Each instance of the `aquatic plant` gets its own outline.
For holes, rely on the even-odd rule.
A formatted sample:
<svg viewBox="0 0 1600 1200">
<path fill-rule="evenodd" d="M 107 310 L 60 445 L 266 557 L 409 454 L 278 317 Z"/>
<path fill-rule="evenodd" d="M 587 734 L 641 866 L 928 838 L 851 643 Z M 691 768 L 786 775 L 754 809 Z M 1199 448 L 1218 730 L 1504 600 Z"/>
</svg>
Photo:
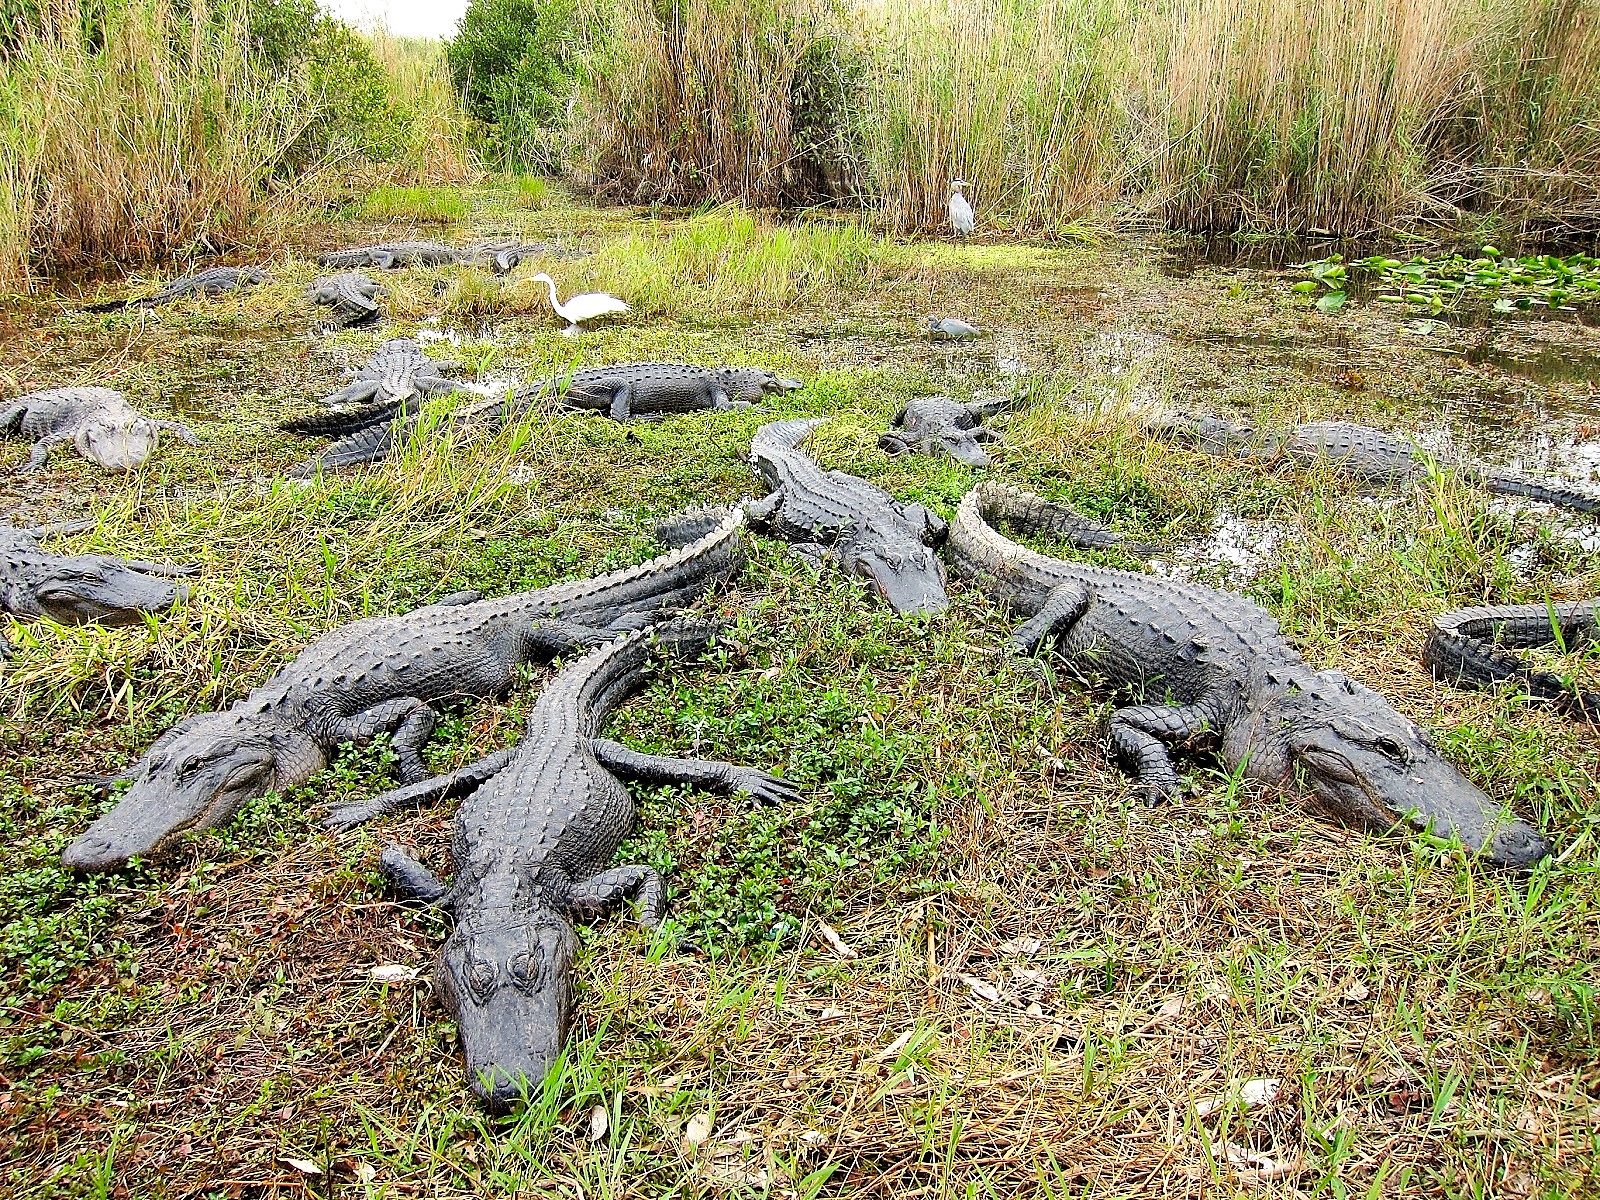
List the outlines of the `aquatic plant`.
<svg viewBox="0 0 1600 1200">
<path fill-rule="evenodd" d="M 1345 301 L 1350 270 L 1366 275 L 1380 291 L 1377 300 L 1435 313 L 1457 308 L 1474 299 L 1491 299 L 1493 310 L 1506 314 L 1539 310 L 1573 312 L 1600 301 L 1600 258 L 1582 254 L 1561 257 L 1556 255 L 1506 256 L 1495 246 L 1485 246 L 1479 256 L 1469 259 L 1457 254 L 1441 257 L 1416 257 L 1403 261 L 1378 254 L 1346 263 L 1339 255 L 1298 265 L 1313 277 L 1293 286 L 1303 294 L 1320 293 L 1315 304 L 1324 311 L 1336 311 Z"/>
</svg>

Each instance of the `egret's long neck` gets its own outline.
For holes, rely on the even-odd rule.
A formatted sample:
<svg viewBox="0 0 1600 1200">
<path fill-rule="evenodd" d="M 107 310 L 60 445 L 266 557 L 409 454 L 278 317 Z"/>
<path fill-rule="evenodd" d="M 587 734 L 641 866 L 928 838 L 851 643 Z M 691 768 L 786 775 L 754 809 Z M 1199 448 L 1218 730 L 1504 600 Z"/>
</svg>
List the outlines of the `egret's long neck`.
<svg viewBox="0 0 1600 1200">
<path fill-rule="evenodd" d="M 559 301 L 557 291 L 553 280 L 548 276 L 544 277 L 549 293 L 550 301 L 553 311 L 559 316 L 565 319 L 567 315 L 563 310 L 562 306 Z"/>
</svg>

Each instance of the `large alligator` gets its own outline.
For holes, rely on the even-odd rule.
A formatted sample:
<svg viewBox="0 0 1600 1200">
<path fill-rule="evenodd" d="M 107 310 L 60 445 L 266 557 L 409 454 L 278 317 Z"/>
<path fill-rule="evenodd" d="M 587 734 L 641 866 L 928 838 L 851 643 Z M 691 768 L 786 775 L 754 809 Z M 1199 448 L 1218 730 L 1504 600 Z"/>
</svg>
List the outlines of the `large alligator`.
<svg viewBox="0 0 1600 1200">
<path fill-rule="evenodd" d="M 1600 644 L 1600 598 L 1561 603 L 1470 607 L 1447 612 L 1434 619 L 1422 659 L 1439 680 L 1467 688 L 1481 688 L 1507 681 L 1521 682 L 1531 697 L 1553 704 L 1581 719 L 1600 723 L 1600 692 L 1584 690 L 1553 672 L 1533 668 L 1509 650 L 1558 646 L 1567 650 Z"/>
<path fill-rule="evenodd" d="M 1010 401 L 1002 399 L 961 404 L 944 395 L 912 399 L 894 418 L 892 428 L 879 438 L 879 447 L 892 456 L 916 452 L 927 454 L 944 453 L 969 466 L 986 468 L 992 462 L 983 444 L 1001 441 L 1000 435 L 982 424 L 984 419 L 1005 409 Z"/>
<path fill-rule="evenodd" d="M 1405 486 L 1426 477 L 1429 467 L 1427 457 L 1410 441 L 1368 426 L 1340 421 L 1324 421 L 1301 424 L 1284 436 L 1259 436 L 1251 426 L 1212 417 L 1178 413 L 1146 426 L 1154 435 L 1189 444 L 1205 452 L 1271 460 L 1287 455 L 1302 462 L 1331 461 L 1364 484 L 1389 487 Z M 1560 480 L 1530 477 L 1463 464 L 1453 464 L 1459 475 L 1494 493 L 1520 496 L 1588 513 L 1600 513 L 1600 497 Z"/>
<path fill-rule="evenodd" d="M 473 252 L 439 243 L 423 241 L 403 241 L 342 249 L 324 253 L 318 260 L 320 266 L 344 270 L 361 267 L 371 267 L 388 270 L 400 266 L 431 266 L 457 264 Z"/>
<path fill-rule="evenodd" d="M 308 289 L 308 298 L 313 304 L 330 307 L 336 320 L 342 325 L 360 325 L 376 321 L 380 315 L 378 300 L 380 286 L 369 277 L 359 272 L 348 271 L 315 279 Z"/>
<path fill-rule="evenodd" d="M 764 771 L 722 762 L 644 754 L 598 736 L 612 711 L 641 686 L 653 649 L 684 658 L 700 655 L 714 626 L 673 624 L 640 631 L 593 651 L 552 678 L 530 710 L 522 742 L 461 770 L 331 812 L 327 824 L 346 828 L 378 814 L 432 799 L 467 795 L 453 821 L 453 878 L 448 885 L 396 846 L 385 848 L 379 865 L 392 886 L 405 897 L 440 907 L 454 917 L 454 928 L 442 949 L 434 977 L 435 992 L 456 1021 L 469 1085 L 495 1112 L 504 1112 L 542 1082 L 564 1047 L 573 1003 L 571 969 L 578 946 L 572 922 L 595 920 L 630 900 L 639 904 L 639 923 L 654 928 L 665 910 L 665 882 L 647 865 L 612 866 L 617 847 L 635 826 L 636 810 L 623 778 L 654 785 L 683 784 L 721 793 L 745 793 L 761 804 L 796 799 L 793 785 Z"/>
<path fill-rule="evenodd" d="M 767 395 L 801 387 L 800 383 L 757 368 L 709 368 L 687 364 L 629 363 L 590 368 L 556 375 L 516 389 L 508 397 L 492 398 L 455 410 L 448 423 L 455 428 L 474 427 L 491 430 L 518 419 L 539 404 L 551 401 L 564 408 L 603 412 L 617 419 L 650 419 L 670 413 L 751 408 Z M 417 406 L 401 401 L 370 405 L 346 414 L 301 419 L 292 426 L 294 432 L 335 434 L 338 438 L 301 473 L 378 461 L 402 444 L 421 418 Z"/>
<path fill-rule="evenodd" d="M 436 360 L 426 354 L 419 343 L 410 338 L 398 338 L 383 342 L 361 367 L 347 372 L 348 383 L 322 399 L 324 405 L 388 403 L 453 390 L 457 385 L 443 372 L 462 369 L 463 364 L 450 360 Z"/>
<path fill-rule="evenodd" d="M 1026 654 L 1049 642 L 1069 659 L 1124 689 L 1161 699 L 1120 709 L 1109 720 L 1109 740 L 1117 755 L 1135 770 L 1146 796 L 1153 801 L 1174 795 L 1180 782 L 1167 748 L 1203 738 L 1215 741 L 1226 767 L 1275 786 L 1302 785 L 1318 805 L 1348 823 L 1382 831 L 1408 823 L 1442 838 L 1455 837 L 1494 864 L 1529 867 L 1550 851 L 1545 837 L 1531 827 L 1510 817 L 1441 756 L 1432 738 L 1379 695 L 1336 671 L 1315 672 L 1294 652 L 1271 615 L 1239 595 L 1195 584 L 1052 558 L 1007 540 L 994 527 L 1005 521 L 1027 532 L 1046 533 L 1084 520 L 1070 509 L 1011 487 L 983 482 L 963 500 L 949 534 L 948 553 L 955 569 L 1026 620 L 1010 635 L 1009 648 Z"/>
<path fill-rule="evenodd" d="M 823 419 L 794 419 L 763 425 L 752 440 L 751 463 L 773 491 L 768 497 L 745 506 L 753 524 L 791 543 L 808 557 L 835 562 L 849 573 L 861 577 L 899 613 L 938 614 L 948 607 L 943 568 L 933 550 L 946 534 L 945 521 L 918 503 L 904 504 L 869 481 L 840 472 L 823 470 L 796 447 Z"/>
<path fill-rule="evenodd" d="M 188 588 L 171 582 L 171 578 L 193 574 L 195 567 L 164 565 L 103 555 L 59 555 L 39 549 L 39 532 L 0 525 L 0 608 L 19 618 L 47 617 L 60 624 L 95 623 L 114 626 L 137 623 L 146 615 L 169 610 L 187 600 Z M 8 657 L 14 648 L 0 636 L 0 658 Z"/>
<path fill-rule="evenodd" d="M 187 297 L 200 295 L 215 296 L 264 283 L 268 277 L 265 272 L 255 268 L 227 267 L 214 267 L 171 281 L 150 296 L 88 305 L 84 312 L 109 312 L 129 307 L 151 307 L 162 306 Z"/>
<path fill-rule="evenodd" d="M 206 830 L 230 819 L 242 804 L 270 790 L 300 785 L 325 766 L 340 745 L 391 730 L 402 782 L 413 782 L 426 774 L 419 753 L 439 718 L 434 703 L 498 694 L 508 688 L 521 664 L 549 659 L 641 625 L 700 596 L 708 587 L 734 577 L 742 567 L 741 513 L 733 512 L 709 535 L 639 566 L 496 599 L 461 593 L 405 614 L 363 619 L 327 632 L 230 709 L 185 718 L 155 742 L 145 756 L 121 777 L 132 782 L 115 807 L 66 848 L 62 861 L 71 868 L 100 871 L 158 850 L 185 833 Z"/>
<path fill-rule="evenodd" d="M 553 243 L 541 242 L 526 243 L 512 239 L 475 245 L 464 252 L 464 261 L 481 262 L 491 266 L 499 274 L 507 274 L 520 264 L 523 259 L 539 257 L 565 259 L 580 258 L 584 256 L 581 250 Z"/>
<path fill-rule="evenodd" d="M 161 430 L 173 431 L 190 444 L 198 444 L 198 438 L 184 424 L 146 417 L 131 406 L 122 392 L 105 387 L 87 386 L 39 391 L 22 396 L 0 412 L 0 432 L 15 432 L 35 442 L 28 461 L 20 470 L 25 473 L 44 469 L 52 448 L 70 441 L 84 457 L 111 471 L 136 471 L 156 448 Z"/>
</svg>

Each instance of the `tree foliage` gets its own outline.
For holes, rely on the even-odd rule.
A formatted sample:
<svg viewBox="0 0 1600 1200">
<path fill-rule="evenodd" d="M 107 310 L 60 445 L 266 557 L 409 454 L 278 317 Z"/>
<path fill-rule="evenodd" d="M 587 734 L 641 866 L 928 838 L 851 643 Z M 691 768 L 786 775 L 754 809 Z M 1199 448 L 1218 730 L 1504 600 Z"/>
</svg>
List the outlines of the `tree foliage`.
<svg viewBox="0 0 1600 1200">
<path fill-rule="evenodd" d="M 577 0 L 472 0 L 454 37 L 446 46 L 446 62 L 468 113 L 491 126 L 494 141 L 507 165 L 545 170 L 558 166 L 557 133 L 564 123 L 567 103 L 578 67 Z"/>
</svg>

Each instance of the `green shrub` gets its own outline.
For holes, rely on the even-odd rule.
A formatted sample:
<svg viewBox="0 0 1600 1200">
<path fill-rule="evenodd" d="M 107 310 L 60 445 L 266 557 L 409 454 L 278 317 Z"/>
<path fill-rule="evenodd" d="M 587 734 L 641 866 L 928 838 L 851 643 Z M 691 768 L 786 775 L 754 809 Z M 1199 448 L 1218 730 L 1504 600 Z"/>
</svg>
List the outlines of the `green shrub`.
<svg viewBox="0 0 1600 1200">
<path fill-rule="evenodd" d="M 576 0 L 472 0 L 461 22 L 457 36 L 446 45 L 448 69 L 469 113 L 492 127 L 495 150 L 505 166 L 551 170 L 559 161 L 558 142 L 578 60 Z"/>
</svg>

